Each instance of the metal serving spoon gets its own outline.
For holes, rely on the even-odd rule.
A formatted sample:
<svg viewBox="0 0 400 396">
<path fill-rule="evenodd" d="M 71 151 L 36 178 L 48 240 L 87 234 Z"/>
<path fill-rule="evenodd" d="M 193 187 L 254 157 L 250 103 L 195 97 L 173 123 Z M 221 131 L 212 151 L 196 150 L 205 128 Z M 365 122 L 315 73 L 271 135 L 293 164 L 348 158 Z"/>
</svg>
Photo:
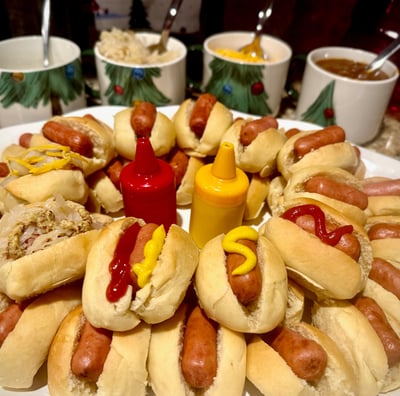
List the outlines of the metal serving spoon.
<svg viewBox="0 0 400 396">
<path fill-rule="evenodd" d="M 397 51 L 400 49 L 400 34 L 397 39 L 396 39 L 377 55 L 377 57 L 372 60 L 366 68 L 366 72 L 368 73 L 372 73 L 381 68 L 387 59 Z"/>
<path fill-rule="evenodd" d="M 264 52 L 260 45 L 260 41 L 263 27 L 265 23 L 269 18 L 272 14 L 273 2 L 272 0 L 268 0 L 263 10 L 260 10 L 258 14 L 258 20 L 252 42 L 240 48 L 239 50 L 242 54 L 249 55 L 255 58 L 260 58 L 266 60 L 268 59 L 268 55 Z"/>
<path fill-rule="evenodd" d="M 42 20 L 41 33 L 43 41 L 43 64 L 46 68 L 49 64 L 49 37 L 50 15 L 50 0 L 44 0 L 42 16 Z"/>
<path fill-rule="evenodd" d="M 150 52 L 158 52 L 159 55 L 167 51 L 167 43 L 173 23 L 179 10 L 183 0 L 172 0 L 167 14 L 165 18 L 164 23 L 159 42 L 151 45 L 147 47 Z"/>
</svg>

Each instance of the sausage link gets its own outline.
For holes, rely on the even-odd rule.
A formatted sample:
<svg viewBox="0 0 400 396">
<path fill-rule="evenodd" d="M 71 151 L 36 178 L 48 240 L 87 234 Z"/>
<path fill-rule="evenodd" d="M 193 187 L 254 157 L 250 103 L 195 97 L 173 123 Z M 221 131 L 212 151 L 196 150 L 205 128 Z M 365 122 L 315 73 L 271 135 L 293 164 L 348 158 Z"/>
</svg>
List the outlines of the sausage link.
<svg viewBox="0 0 400 396">
<path fill-rule="evenodd" d="M 316 341 L 307 338 L 295 331 L 286 327 L 279 327 L 273 332 L 274 336 L 270 344 L 273 349 L 283 358 L 297 376 L 307 381 L 316 381 L 320 379 L 324 373 L 327 363 L 327 353 Z"/>
<path fill-rule="evenodd" d="M 0 177 L 5 177 L 9 175 L 10 171 L 10 170 L 6 162 L 0 162 Z"/>
<path fill-rule="evenodd" d="M 226 263 L 228 280 L 233 292 L 241 304 L 247 305 L 256 300 L 261 293 L 262 285 L 262 274 L 258 263 L 251 271 L 243 275 L 233 275 L 232 272 L 245 261 L 245 257 L 243 255 L 236 253 L 229 253 L 226 257 Z M 256 254 L 258 254 L 256 250 L 257 246 L 256 242 L 249 240 L 244 239 L 236 241 L 248 247 Z"/>
<path fill-rule="evenodd" d="M 288 129 L 285 133 L 285 135 L 288 139 L 293 136 L 299 133 L 301 131 L 297 128 L 292 128 Z"/>
<path fill-rule="evenodd" d="M 368 231 L 368 236 L 370 240 L 382 239 L 391 238 L 400 238 L 400 224 L 379 223 L 375 223 L 377 224 L 372 225 Z"/>
<path fill-rule="evenodd" d="M 326 145 L 337 143 L 345 141 L 345 132 L 342 127 L 336 126 L 328 126 L 323 129 L 308 135 L 298 138 L 294 144 L 294 152 L 297 157 L 301 158 L 305 155 L 311 151 L 315 150 Z"/>
<path fill-rule="evenodd" d="M 241 128 L 240 133 L 240 142 L 243 146 L 247 146 L 253 142 L 258 135 L 260 133 L 270 128 L 278 129 L 278 122 L 275 117 L 269 116 L 264 116 L 264 117 L 244 123 Z"/>
<path fill-rule="evenodd" d="M 27 133 L 24 133 L 19 136 L 19 140 L 18 142 L 21 147 L 28 148 L 30 147 L 30 144 L 33 134 L 29 132 L 25 132 Z"/>
<path fill-rule="evenodd" d="M 391 179 L 389 180 L 385 180 L 370 182 L 367 181 L 364 185 L 364 192 L 369 196 L 382 196 L 387 195 L 400 196 L 400 179 Z"/>
<path fill-rule="evenodd" d="M 80 338 L 71 360 L 71 370 L 73 374 L 90 382 L 96 382 L 101 374 L 108 354 L 109 353 L 112 337 L 112 332 L 108 330 L 93 327 L 86 319 L 81 330 Z"/>
<path fill-rule="evenodd" d="M 180 185 L 185 174 L 187 170 L 189 161 L 189 157 L 184 151 L 177 148 L 173 150 L 173 151 L 169 157 L 168 162 L 169 164 L 172 168 L 174 172 L 175 176 L 176 186 Z"/>
<path fill-rule="evenodd" d="M 70 147 L 72 151 L 80 154 L 89 158 L 93 157 L 93 144 L 90 137 L 81 132 L 61 123 L 50 120 L 43 125 L 42 130 L 42 134 L 48 139 L 53 142 Z"/>
<path fill-rule="evenodd" d="M 216 324 L 206 317 L 206 316 L 199 306 L 196 306 L 191 313 L 187 321 L 184 335 L 181 365 L 182 373 L 186 381 L 191 387 L 199 389 L 207 388 L 212 385 L 214 379 L 217 373 L 217 333 Z"/>
<path fill-rule="evenodd" d="M 195 102 L 194 106 L 189 119 L 189 127 L 196 135 L 199 139 L 203 134 L 206 126 L 211 112 L 214 106 L 217 101 L 217 99 L 214 95 L 207 93 L 200 95 Z"/>
<path fill-rule="evenodd" d="M 12 303 L 5 308 L 0 314 L 0 348 L 9 333 L 13 331 L 17 323 L 23 312 L 23 305 L 16 303 Z"/>
<path fill-rule="evenodd" d="M 117 159 L 114 159 L 109 163 L 105 169 L 106 174 L 110 179 L 114 185 L 118 190 L 121 190 L 120 181 L 120 174 L 123 167 L 122 163 Z"/>
<path fill-rule="evenodd" d="M 369 278 L 381 285 L 381 286 L 395 295 L 400 299 L 400 270 L 394 266 L 389 262 L 383 259 L 375 257 L 372 262 L 372 266 L 369 274 Z"/>
<path fill-rule="evenodd" d="M 384 347 L 388 360 L 389 368 L 400 362 L 400 339 L 391 326 L 382 308 L 372 298 L 363 296 L 358 296 L 354 302 L 354 304 L 368 320 L 380 339 Z"/>
<path fill-rule="evenodd" d="M 157 109 L 155 105 L 149 102 L 142 101 L 144 102 L 138 102 L 133 108 L 131 115 L 130 122 L 131 126 L 135 133 L 139 137 L 150 137 L 156 118 L 157 114 Z"/>
<path fill-rule="evenodd" d="M 331 178 L 324 176 L 313 176 L 305 182 L 304 186 L 306 191 L 312 193 L 316 193 L 356 206 L 362 210 L 366 209 L 368 205 L 368 196 L 362 191 L 343 182 L 336 181 Z"/>
<path fill-rule="evenodd" d="M 334 247 L 340 250 L 351 257 L 357 262 L 361 253 L 361 247 L 360 243 L 355 235 L 347 233 L 341 237 L 339 241 Z M 299 227 L 306 231 L 315 235 L 315 222 L 313 216 L 309 215 L 304 215 L 297 218 L 296 223 Z M 326 220 L 326 228 L 329 233 L 338 227 Z"/>
</svg>

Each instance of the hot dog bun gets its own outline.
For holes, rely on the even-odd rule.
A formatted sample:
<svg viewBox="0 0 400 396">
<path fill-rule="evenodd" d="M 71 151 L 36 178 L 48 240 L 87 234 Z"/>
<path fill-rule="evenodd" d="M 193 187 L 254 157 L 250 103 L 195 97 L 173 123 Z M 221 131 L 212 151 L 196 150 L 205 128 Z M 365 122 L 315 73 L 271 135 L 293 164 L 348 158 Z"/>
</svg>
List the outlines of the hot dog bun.
<svg viewBox="0 0 400 396">
<path fill-rule="evenodd" d="M 14 300 L 21 300 L 40 294 L 64 284 L 83 278 L 85 271 L 87 255 L 101 228 L 112 219 L 107 216 L 91 214 L 85 210 L 83 206 L 70 201 L 65 201 L 60 195 L 46 201 L 29 205 L 18 205 L 0 219 L 0 239 L 1 243 L 0 258 L 0 290 Z"/>
<path fill-rule="evenodd" d="M 189 155 L 201 157 L 212 155 L 216 155 L 223 135 L 230 125 L 232 124 L 233 116 L 230 110 L 219 101 L 216 102 L 212 109 L 201 138 L 198 138 L 189 125 L 189 120 L 195 104 L 195 100 L 191 99 L 186 99 L 178 108 L 172 119 L 176 130 L 177 145 Z"/>
<path fill-rule="evenodd" d="M 327 364 L 325 369 L 321 378 L 314 382 L 309 382 L 297 376 L 279 353 L 276 351 L 258 335 L 253 335 L 248 344 L 247 351 L 247 377 L 260 391 L 264 395 L 328 395 L 332 396 L 355 395 L 355 385 L 352 369 L 335 343 L 324 333 L 313 326 L 304 322 L 290 323 L 289 328 L 299 333 L 306 338 L 317 342 L 327 354 Z M 302 352 L 294 348 L 292 352 L 294 354 Z"/>
<path fill-rule="evenodd" d="M 171 317 L 182 301 L 198 262 L 198 249 L 187 232 L 177 225 L 172 225 L 169 230 L 165 239 L 160 256 L 157 259 L 156 265 L 148 283 L 136 293 L 136 297 L 132 301 L 132 286 L 128 287 L 127 292 L 115 303 L 110 303 L 106 295 L 106 291 L 111 279 L 109 265 L 112 260 L 118 241 L 125 230 L 135 223 L 144 224 L 141 220 L 130 217 L 117 220 L 103 229 L 96 242 L 89 253 L 83 287 L 82 303 L 85 314 L 89 321 L 96 327 L 101 327 L 116 331 L 125 331 L 133 328 L 139 324 L 142 320 L 148 323 L 158 323 Z M 132 250 L 134 245 L 132 240 Z"/>
<path fill-rule="evenodd" d="M 47 358 L 50 346 L 60 324 L 66 315 L 81 302 L 81 285 L 74 284 L 61 287 L 42 295 L 38 297 L 25 308 L 14 329 L 7 337 L 0 348 L 0 386 L 7 387 L 18 389 L 29 388 L 32 384 L 35 376 Z"/>
<path fill-rule="evenodd" d="M 356 394 L 360 396 L 376 396 L 382 389 L 385 378 L 388 372 L 388 365 L 387 358 L 382 343 L 374 330 L 364 315 L 352 304 L 346 301 L 327 301 L 314 304 L 312 316 L 312 320 L 313 324 L 333 339 L 342 352 L 354 371 L 354 378 L 356 381 Z"/>
<path fill-rule="evenodd" d="M 201 251 L 198 265 L 195 276 L 195 288 L 200 304 L 208 316 L 222 325 L 236 331 L 252 333 L 259 333 L 268 331 L 275 327 L 284 317 L 287 304 L 287 279 L 286 270 L 282 259 L 277 250 L 267 238 L 259 234 L 257 242 L 257 259 L 262 275 L 260 296 L 247 307 L 241 304 L 233 292 L 228 280 L 225 252 L 222 246 L 224 235 L 220 235 L 207 242 Z"/>
<path fill-rule="evenodd" d="M 48 361 L 48 386 L 51 396 L 74 395 L 100 395 L 111 394 L 117 396 L 131 395 L 138 396 L 146 396 L 147 374 L 146 363 L 150 338 L 150 326 L 143 322 L 132 330 L 121 333 L 114 332 L 112 336 L 111 347 L 104 364 L 102 373 L 95 384 L 87 382 L 74 375 L 71 371 L 71 360 L 83 320 L 82 306 L 79 306 L 66 317 L 57 332 L 50 349 Z"/>
<path fill-rule="evenodd" d="M 264 209 L 270 188 L 270 181 L 269 177 L 262 177 L 258 174 L 252 174 L 249 179 L 249 186 L 246 198 L 246 202 L 245 209 L 243 217 L 244 221 L 254 220 L 258 218 Z"/>
<path fill-rule="evenodd" d="M 189 387 L 183 378 L 181 367 L 182 335 L 184 330 L 186 313 L 187 309 L 186 305 L 181 305 L 173 317 L 162 323 L 152 326 L 152 332 L 149 351 L 148 367 L 150 384 L 156 396 L 170 395 L 181 396 L 189 396 L 200 395 L 209 396 L 226 394 L 232 396 L 242 396 L 245 381 L 246 359 L 246 342 L 243 334 L 232 331 L 222 326 L 218 327 L 218 358 L 217 375 L 208 389 L 199 391 Z"/>
<path fill-rule="evenodd" d="M 372 262 L 372 249 L 368 238 L 363 228 L 342 215 L 330 207 L 312 199 L 296 199 L 285 203 L 285 210 L 305 205 L 313 205 L 322 209 L 326 219 L 338 228 L 345 225 L 351 225 L 353 229 L 352 235 L 357 239 L 360 247 L 360 255 L 357 261 L 342 251 L 321 241 L 317 236 L 302 229 L 296 223 L 278 216 L 274 216 L 269 219 L 260 227 L 260 231 L 274 244 L 284 261 L 289 275 L 301 285 L 315 294 L 319 298 L 329 298 L 346 299 L 351 298 L 364 287 Z"/>
<path fill-rule="evenodd" d="M 114 117 L 114 135 L 115 147 L 118 154 L 127 159 L 134 160 L 136 151 L 136 146 L 137 136 L 130 123 L 133 106 L 116 113 Z M 156 156 L 159 157 L 168 154 L 175 144 L 176 138 L 175 128 L 171 120 L 165 115 L 159 111 L 157 111 L 155 121 L 149 137 L 152 146 Z"/>
</svg>

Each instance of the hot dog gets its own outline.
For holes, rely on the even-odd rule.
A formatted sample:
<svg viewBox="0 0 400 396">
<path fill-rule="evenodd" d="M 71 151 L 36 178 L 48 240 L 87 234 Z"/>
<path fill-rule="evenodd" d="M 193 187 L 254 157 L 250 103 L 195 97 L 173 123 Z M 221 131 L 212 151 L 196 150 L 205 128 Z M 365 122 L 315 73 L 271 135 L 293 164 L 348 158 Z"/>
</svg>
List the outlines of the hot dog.
<svg viewBox="0 0 400 396">
<path fill-rule="evenodd" d="M 363 188 L 362 181 L 351 173 L 341 168 L 322 165 L 316 165 L 301 169 L 291 174 L 283 191 L 283 196 L 285 200 L 289 200 L 302 197 L 316 200 L 326 204 L 334 208 L 360 225 L 364 225 L 367 218 L 365 211 L 368 205 L 368 196 L 364 193 Z"/>
<path fill-rule="evenodd" d="M 184 396 L 205 395 L 209 396 L 225 394 L 241 396 L 243 392 L 245 381 L 246 359 L 246 342 L 243 334 L 235 332 L 207 318 L 199 306 L 183 303 L 173 317 L 162 323 L 152 326 L 148 363 L 150 385 L 156 396 L 171 395 Z"/>
<path fill-rule="evenodd" d="M 279 216 L 274 216 L 267 220 L 261 227 L 261 232 L 270 239 L 277 249 L 285 262 L 289 277 L 291 277 L 308 290 L 315 294 L 317 298 L 327 298 L 347 299 L 356 295 L 364 287 L 372 262 L 372 249 L 365 230 L 359 225 L 323 203 L 310 199 L 303 198 L 286 202 Z"/>
<path fill-rule="evenodd" d="M 163 226 L 158 227 L 155 233 L 149 229 L 150 225 L 131 217 L 118 219 L 105 227 L 90 251 L 87 262 L 83 286 L 82 305 L 86 316 L 92 325 L 116 331 L 125 331 L 133 328 L 143 321 L 150 323 L 158 323 L 172 316 L 182 300 L 196 268 L 198 260 L 198 249 L 188 233 L 176 225 L 171 226 L 166 236 Z M 145 246 L 147 251 L 145 260 L 141 260 Z"/>
<path fill-rule="evenodd" d="M 72 284 L 55 289 L 30 300 L 22 302 L 9 301 L 8 305 L 14 312 L 13 318 L 3 319 L 7 321 L 14 319 L 13 328 L 8 330 L 0 347 L 0 385 L 16 389 L 25 389 L 31 387 L 34 379 L 40 368 L 47 358 L 51 343 L 61 322 L 70 311 L 80 304 L 81 292 L 81 284 Z"/>
<path fill-rule="evenodd" d="M 91 325 L 84 316 L 81 304 L 66 317 L 59 328 L 50 348 L 47 366 L 49 391 L 51 396 L 70 395 L 85 395 L 89 394 L 98 395 L 102 394 L 146 396 L 147 373 L 146 363 L 150 338 L 150 326 L 145 323 L 140 323 L 135 329 L 121 333 L 97 328 Z"/>
<path fill-rule="evenodd" d="M 208 317 L 227 327 L 237 331 L 252 333 L 257 333 L 269 331 L 279 323 L 284 317 L 287 304 L 287 278 L 284 264 L 280 256 L 269 240 L 261 235 L 255 230 L 247 226 L 242 226 L 232 230 L 225 235 L 220 235 L 214 238 L 205 245 L 201 251 L 198 265 L 195 276 L 195 288 L 200 304 L 205 311 Z M 250 249 L 239 242 L 244 239 L 249 240 L 245 242 L 251 245 Z M 240 266 L 232 273 L 232 267 L 236 267 Z"/>
<path fill-rule="evenodd" d="M 172 118 L 175 128 L 178 147 L 185 151 L 190 156 L 204 157 L 214 155 L 217 153 L 222 136 L 232 123 L 233 116 L 230 110 L 220 102 L 211 94 L 206 93 L 200 95 L 196 100 L 192 99 L 186 99 L 178 108 Z"/>
<path fill-rule="evenodd" d="M 352 377 L 356 383 L 356 388 L 354 394 L 362 396 L 374 396 L 383 390 L 384 382 L 389 370 L 387 357 L 382 342 L 368 320 L 355 305 L 348 301 L 330 301 L 326 300 L 323 302 L 315 302 L 312 311 L 312 323 L 331 338 L 342 352 L 353 372 Z"/>
<path fill-rule="evenodd" d="M 400 215 L 400 179 L 393 179 L 381 177 L 373 177 L 371 178 L 366 178 L 363 182 L 364 191 L 368 196 L 368 207 L 366 211 L 368 215 L 372 216 L 391 215 Z"/>
<path fill-rule="evenodd" d="M 301 131 L 288 138 L 278 154 L 277 161 L 277 167 L 280 173 L 288 180 L 292 173 L 306 167 L 318 165 L 323 165 L 341 168 L 360 177 L 363 177 L 363 164 L 360 158 L 359 150 L 350 143 L 343 139 L 343 129 L 338 126 L 330 126 L 321 130 L 313 131 Z"/>
<path fill-rule="evenodd" d="M 222 140 L 230 142 L 235 146 L 235 158 L 237 166 L 246 172 L 259 174 L 262 177 L 270 176 L 276 169 L 276 158 L 285 141 L 287 140 L 282 130 L 278 129 L 278 123 L 275 117 L 268 116 L 256 119 L 252 118 L 244 119 L 242 118 L 236 119 L 223 135 Z"/>
<path fill-rule="evenodd" d="M 304 322 L 299 322 L 286 326 L 279 326 L 270 333 L 252 336 L 247 346 L 247 377 L 263 395 L 277 394 L 282 395 L 301 395 L 305 394 L 312 395 L 322 394 L 331 395 L 348 395 L 355 394 L 355 382 L 352 376 L 352 369 L 337 346 L 327 335 L 313 326 Z"/>
<path fill-rule="evenodd" d="M 127 108 L 116 113 L 114 117 L 114 133 L 115 149 L 120 156 L 128 160 L 135 160 L 137 138 L 141 136 L 148 136 L 156 156 L 160 157 L 169 153 L 175 145 L 176 141 L 176 135 L 175 128 L 170 118 L 161 112 L 152 104 L 148 102 L 136 102 L 133 107 Z"/>
<path fill-rule="evenodd" d="M 17 300 L 25 299 L 40 294 L 64 284 L 83 278 L 85 271 L 87 256 L 92 244 L 98 236 L 101 228 L 112 219 L 108 216 L 91 214 L 82 205 L 69 201 L 65 201 L 60 195 L 46 201 L 30 205 L 20 205 L 3 215 L 0 221 L 0 238 L 1 242 L 0 263 L 0 290 L 11 298 Z"/>
</svg>

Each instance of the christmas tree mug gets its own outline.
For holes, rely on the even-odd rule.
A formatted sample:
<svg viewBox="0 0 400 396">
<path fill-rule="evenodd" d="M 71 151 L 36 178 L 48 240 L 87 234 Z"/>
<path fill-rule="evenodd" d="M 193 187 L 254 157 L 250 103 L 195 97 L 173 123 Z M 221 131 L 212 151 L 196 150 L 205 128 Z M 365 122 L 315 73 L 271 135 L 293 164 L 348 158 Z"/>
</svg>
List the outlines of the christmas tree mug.
<svg viewBox="0 0 400 396">
<path fill-rule="evenodd" d="M 239 48 L 251 42 L 254 34 L 253 32 L 232 31 L 216 34 L 206 39 L 204 43 L 203 72 L 202 90 L 211 93 L 229 108 L 245 113 L 257 115 L 269 115 L 276 116 L 279 111 L 281 100 L 283 96 L 290 61 L 292 54 L 290 46 L 283 41 L 273 36 L 262 35 L 260 43 L 269 59 L 253 59 L 238 52 Z"/>
<path fill-rule="evenodd" d="M 58 37 L 51 37 L 49 44 L 49 66 L 45 67 L 43 63 L 43 40 L 41 36 L 21 36 L 1 41 L 0 45 L 0 127 L 4 127 L 29 122 L 45 120 L 54 115 L 58 115 L 86 107 L 84 80 L 82 72 L 80 48 L 72 41 Z"/>
<path fill-rule="evenodd" d="M 381 70 L 384 75 L 377 77 L 382 79 L 366 79 L 364 73 L 352 75 L 352 71 L 370 63 L 376 54 L 364 50 L 347 47 L 323 47 L 311 51 L 307 56 L 305 69 L 301 85 L 300 94 L 296 111 L 297 118 L 303 121 L 307 121 L 321 126 L 338 125 L 344 128 L 348 140 L 356 144 L 364 144 L 373 140 L 379 133 L 383 118 L 399 75 L 396 65 L 390 61 L 386 61 Z"/>
</svg>

